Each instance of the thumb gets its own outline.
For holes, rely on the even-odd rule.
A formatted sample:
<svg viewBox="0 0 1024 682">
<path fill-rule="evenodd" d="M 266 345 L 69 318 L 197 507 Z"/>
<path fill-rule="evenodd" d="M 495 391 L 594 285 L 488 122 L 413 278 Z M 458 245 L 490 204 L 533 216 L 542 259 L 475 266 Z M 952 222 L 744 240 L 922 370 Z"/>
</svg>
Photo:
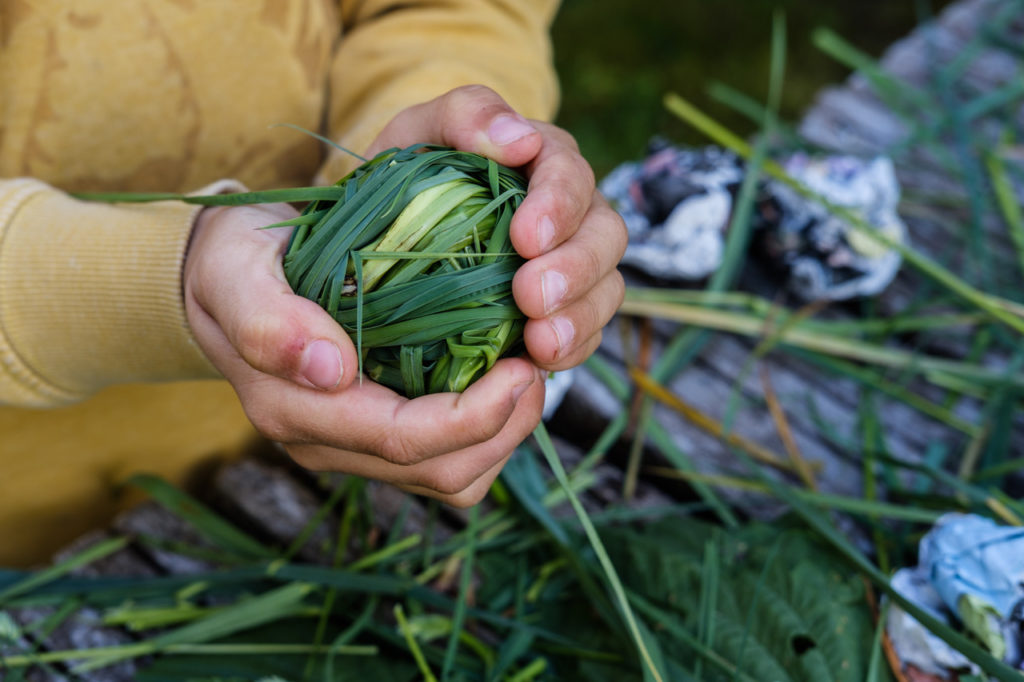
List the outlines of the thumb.
<svg viewBox="0 0 1024 682">
<path fill-rule="evenodd" d="M 292 292 L 283 274 L 281 259 L 287 240 L 287 230 L 262 230 L 256 229 L 282 219 L 280 212 L 256 207 L 240 207 L 229 209 L 204 211 L 197 224 L 185 269 L 186 306 L 191 308 L 189 317 L 198 341 L 213 362 L 229 380 L 236 380 L 248 368 L 292 381 L 303 386 L 324 390 L 336 390 L 349 386 L 357 372 L 356 351 L 347 334 L 319 305 Z"/>
<path fill-rule="evenodd" d="M 371 156 L 391 147 L 403 147 L 422 142 L 441 144 L 487 156 L 502 164 L 513 167 L 525 165 L 539 153 L 542 143 L 541 135 L 531 123 L 519 114 L 493 90 L 484 86 L 475 85 L 457 88 L 432 100 L 403 110 L 388 123 L 367 152 Z"/>
</svg>

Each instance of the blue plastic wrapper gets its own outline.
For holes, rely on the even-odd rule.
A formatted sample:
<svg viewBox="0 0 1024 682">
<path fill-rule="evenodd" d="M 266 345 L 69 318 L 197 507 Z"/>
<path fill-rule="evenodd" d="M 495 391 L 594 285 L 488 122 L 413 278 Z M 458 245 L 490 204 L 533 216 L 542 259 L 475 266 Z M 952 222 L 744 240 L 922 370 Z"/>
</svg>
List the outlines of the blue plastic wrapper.
<svg viewBox="0 0 1024 682">
<path fill-rule="evenodd" d="M 891 583 L 900 593 L 937 617 L 966 630 L 995 656 L 1020 669 L 1024 658 L 1024 528 L 1001 526 L 987 518 L 966 514 L 946 514 L 920 542 L 918 567 L 898 571 Z M 973 667 L 957 652 L 928 632 L 915 620 L 897 607 L 892 606 L 887 623 L 887 630 L 897 653 L 902 661 L 934 675 L 944 675 L 955 669 Z"/>
<path fill-rule="evenodd" d="M 963 595 L 973 595 L 990 604 L 1001 617 L 1008 617 L 1024 596 L 1024 528 L 1001 526 L 987 518 L 963 514 L 951 514 L 942 517 L 934 529 L 922 539 L 919 552 L 919 566 L 926 571 L 935 589 L 950 609 L 957 609 Z"/>
</svg>

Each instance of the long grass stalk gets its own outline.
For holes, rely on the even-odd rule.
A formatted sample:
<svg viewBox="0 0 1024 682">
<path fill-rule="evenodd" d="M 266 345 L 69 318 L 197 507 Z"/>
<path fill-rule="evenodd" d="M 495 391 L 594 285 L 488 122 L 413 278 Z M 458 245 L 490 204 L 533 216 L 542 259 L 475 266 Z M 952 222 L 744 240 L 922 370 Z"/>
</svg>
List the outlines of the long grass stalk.
<svg viewBox="0 0 1024 682">
<path fill-rule="evenodd" d="M 913 121 L 918 123 L 922 113 L 929 114 L 943 111 L 937 102 L 930 93 L 903 79 L 897 79 L 880 68 L 875 60 L 851 44 L 833 31 L 826 28 L 819 28 L 814 32 L 812 39 L 815 45 L 824 52 L 868 78 L 877 91 L 881 93 L 893 108 Z"/>
<path fill-rule="evenodd" d="M 1024 375 L 1007 376 L 1002 372 L 971 364 L 932 357 L 837 336 L 830 336 L 804 329 L 798 326 L 778 332 L 779 343 L 840 357 L 893 368 L 918 372 L 930 380 L 937 376 L 945 375 L 991 385 L 1009 384 L 1024 389 Z M 626 299 L 620 308 L 622 314 L 654 317 L 686 323 L 756 338 L 763 337 L 765 324 L 757 317 L 717 310 L 709 310 L 698 306 L 657 304 L 638 300 L 627 290 Z"/>
<path fill-rule="evenodd" d="M 259 558 L 269 559 L 277 556 L 274 551 L 245 533 L 208 507 L 193 497 L 159 477 L 147 474 L 141 474 L 129 478 L 127 483 L 142 490 L 154 500 L 176 515 L 189 523 L 202 535 L 216 546 L 250 559 Z"/>
<path fill-rule="evenodd" d="M 868 676 L 865 682 L 880 682 L 885 679 L 884 666 L 883 660 L 884 654 L 884 647 L 883 643 L 885 632 L 885 625 L 887 621 L 888 603 L 881 609 L 881 613 L 878 616 L 873 639 L 871 651 L 871 657 L 868 664 Z"/>
<path fill-rule="evenodd" d="M 534 660 L 515 674 L 509 678 L 508 682 L 531 682 L 544 674 L 547 668 L 547 662 L 544 658 L 539 658 Z"/>
<path fill-rule="evenodd" d="M 993 466 L 975 472 L 971 477 L 971 482 L 976 483 L 1004 476 L 1019 471 L 1024 470 L 1024 458 L 1014 458 Z"/>
<path fill-rule="evenodd" d="M 720 292 L 728 289 L 739 273 L 750 238 L 752 216 L 760 174 L 761 163 L 767 152 L 767 140 L 777 123 L 777 113 L 781 99 L 785 61 L 786 33 L 784 15 L 777 11 L 774 16 L 768 81 L 769 85 L 768 102 L 762 124 L 765 132 L 754 149 L 735 202 L 727 232 L 727 236 L 721 264 L 710 278 L 707 289 L 712 292 Z M 695 356 L 697 351 L 707 340 L 708 335 L 683 328 L 664 351 L 652 373 L 658 380 L 665 380 L 676 374 Z M 624 485 L 626 491 L 630 493 L 635 485 L 635 473 L 638 468 L 642 444 L 651 432 L 653 422 L 650 397 L 644 396 L 640 402 L 638 412 L 641 416 L 634 433 L 634 444 Z"/>
<path fill-rule="evenodd" d="M 718 545 L 713 537 L 705 542 L 700 578 L 700 596 L 698 602 L 698 620 L 697 639 L 709 650 L 714 650 L 715 638 L 715 628 L 718 604 L 720 566 L 718 551 Z M 695 663 L 694 676 L 699 679 L 703 679 L 703 658 L 698 658 Z"/>
<path fill-rule="evenodd" d="M 76 667 L 77 672 L 84 673 L 111 665 L 125 659 L 162 652 L 170 646 L 202 644 L 241 631 L 294 614 L 308 594 L 314 590 L 314 585 L 297 582 L 293 582 L 217 611 L 204 618 L 138 643 L 137 648 L 131 648 L 105 656 L 94 658 Z"/>
<path fill-rule="evenodd" d="M 92 563 L 125 547 L 129 543 L 129 538 L 120 537 L 109 539 L 96 544 L 42 571 L 32 574 L 0 591 L 0 607 L 17 597 L 28 593 L 61 577 L 77 569 Z"/>
<path fill-rule="evenodd" d="M 323 682 L 331 682 L 335 681 L 334 664 L 336 656 L 342 653 L 346 646 L 365 629 L 367 625 L 374 616 L 380 599 L 374 594 L 367 601 L 362 611 L 348 627 L 336 636 L 327 651 L 323 674 Z"/>
<path fill-rule="evenodd" d="M 656 606 L 642 597 L 634 593 L 630 593 L 629 597 L 632 603 L 636 605 L 637 609 L 653 621 L 658 622 L 664 631 L 681 642 L 694 652 L 723 672 L 730 674 L 736 679 L 742 682 L 765 682 L 761 680 L 756 680 L 738 668 L 734 662 L 727 659 L 708 647 L 679 623 L 674 615 Z"/>
<path fill-rule="evenodd" d="M 832 372 L 852 378 L 861 385 L 868 386 L 880 392 L 895 398 L 909 407 L 971 437 L 980 432 L 980 426 L 955 414 L 951 409 L 931 401 L 904 385 L 885 379 L 880 373 L 831 356 L 810 352 L 794 352 L 796 356 Z"/>
<path fill-rule="evenodd" d="M 593 467 L 625 430 L 628 422 L 628 415 L 623 411 L 611 421 L 599 438 L 598 442 L 582 460 L 575 471 L 584 471 Z M 651 421 L 650 438 L 663 454 L 679 468 L 692 471 L 696 470 L 691 460 L 675 443 L 671 437 L 657 421 Z M 629 395 L 629 388 L 625 380 L 618 376 L 608 363 L 595 354 L 589 357 L 585 362 L 587 368 L 600 376 L 605 384 L 613 394 L 621 400 Z M 694 487 L 695 492 L 714 512 L 726 526 L 735 527 L 739 524 L 736 515 L 728 506 L 710 487 L 697 483 Z"/>
<path fill-rule="evenodd" d="M 871 517 L 877 517 L 926 524 L 934 524 L 947 510 L 930 510 L 883 502 L 876 500 L 825 493 L 792 487 L 788 487 L 789 493 L 816 507 Z M 772 494 L 772 489 L 759 481 L 721 475 L 685 472 L 663 467 L 649 467 L 644 470 L 653 475 L 682 480 L 689 482 L 697 481 L 723 488 L 766 494 Z"/>
<path fill-rule="evenodd" d="M 859 336 L 881 334 L 893 335 L 932 331 L 947 331 L 961 328 L 964 335 L 987 321 L 983 313 L 955 312 L 916 315 L 904 312 L 900 314 L 886 317 L 861 317 L 854 319 L 840 318 L 824 320 L 808 318 L 801 321 L 801 326 L 828 334 L 854 335 Z M 739 291 L 717 292 L 712 291 L 648 287 L 633 285 L 628 288 L 632 299 L 653 303 L 692 305 L 710 309 L 722 308 L 736 312 L 747 312 L 762 319 L 771 317 L 783 318 L 792 314 L 790 309 L 758 295 Z"/>
<path fill-rule="evenodd" d="M 415 548 L 419 546 L 422 542 L 422 537 L 418 534 L 413 534 L 402 539 L 394 543 L 385 546 L 375 552 L 368 554 L 349 564 L 349 570 L 356 571 L 362 571 L 377 565 L 397 555 Z"/>
<path fill-rule="evenodd" d="M 439 682 L 433 673 L 419 644 L 416 640 L 409 623 L 400 604 L 396 604 L 393 610 L 398 626 L 415 661 L 425 682 Z"/>
<path fill-rule="evenodd" d="M 651 376 L 634 369 L 629 373 L 640 389 L 655 400 L 664 404 L 681 415 L 698 428 L 732 446 L 742 449 L 759 462 L 782 471 L 800 473 L 798 466 L 772 451 L 733 433 L 728 433 L 723 424 L 715 420 L 689 404 L 654 380 Z"/>
<path fill-rule="evenodd" d="M 327 517 L 345 494 L 347 488 L 343 483 L 335 486 L 327 500 L 319 507 L 285 551 L 282 556 L 285 560 L 291 560 L 306 544 L 316 530 L 323 524 Z"/>
<path fill-rule="evenodd" d="M 467 604 L 470 599 L 478 530 L 479 512 L 479 505 L 474 505 L 470 511 L 466 534 L 468 541 L 465 550 L 465 556 L 462 560 L 462 567 L 459 591 L 452 618 L 452 629 L 446 649 L 441 674 L 441 679 L 446 681 L 450 677 L 454 663 L 460 637 L 465 623 Z"/>
<path fill-rule="evenodd" d="M 570 503 L 583 526 L 586 535 L 595 553 L 633 639 L 645 669 L 656 682 L 662 682 L 666 679 L 661 671 L 657 668 L 641 633 L 618 574 L 593 524 L 578 498 L 571 490 L 565 470 L 542 422 L 534 431 L 534 435 L 557 481 L 567 490 Z"/>
<path fill-rule="evenodd" d="M 993 514 L 1001 519 L 1009 525 L 1020 527 L 1024 525 L 1024 519 L 1010 508 L 1010 503 L 1019 508 L 1019 504 L 1012 500 L 999 498 L 1003 495 L 1002 491 L 994 491 L 994 497 L 989 497 L 985 502 L 987 507 L 991 510 Z"/>
<path fill-rule="evenodd" d="M 0 667 L 17 668 L 45 663 L 84 662 L 113 659 L 122 660 L 142 657 L 153 653 L 146 642 L 128 644 L 67 650 L 48 651 L 22 655 L 0 656 Z M 329 646 L 283 643 L 235 644 L 210 644 L 173 644 L 162 648 L 159 653 L 175 655 L 217 655 L 232 656 L 241 655 L 262 656 L 322 654 L 327 653 Z M 376 645 L 351 645 L 338 648 L 337 654 L 345 656 L 375 656 L 380 653 Z M 78 670 L 87 671 L 92 668 L 79 665 Z"/>
<path fill-rule="evenodd" d="M 326 504 L 321 506 L 321 511 L 337 503 L 343 496 L 347 499 L 338 528 L 332 560 L 332 567 L 337 568 L 342 565 L 347 551 L 353 522 L 357 512 L 358 493 L 365 487 L 362 479 L 351 477 L 345 480 L 344 484 L 338 486 Z M 335 601 L 337 597 L 337 588 L 329 587 L 323 595 L 323 602 L 313 639 L 315 646 L 323 643 L 330 615 L 333 610 Z M 310 679 L 316 660 L 311 655 L 307 661 L 304 673 L 304 679 Z"/>
<path fill-rule="evenodd" d="M 986 155 L 986 166 L 995 197 L 1005 223 L 1012 242 L 1015 246 L 1020 274 L 1024 276 L 1024 220 L 1019 201 L 1002 159 L 996 151 Z"/>
<path fill-rule="evenodd" d="M 770 378 L 770 373 L 766 366 L 762 366 L 761 377 L 766 402 L 791 463 L 795 471 L 807 488 L 811 490 L 816 490 L 818 486 L 814 476 L 813 467 L 804 457 L 797 443 L 784 409 L 775 391 Z"/>
<path fill-rule="evenodd" d="M 861 448 L 863 498 L 868 502 L 877 503 L 879 498 L 877 473 L 879 468 L 878 455 L 885 450 L 881 424 L 874 406 L 873 394 L 870 388 L 862 388 L 858 407 Z M 885 536 L 879 528 L 877 515 L 870 515 L 870 519 L 873 523 L 872 535 L 875 547 L 876 561 L 883 572 L 889 573 L 889 556 L 885 542 Z"/>
</svg>

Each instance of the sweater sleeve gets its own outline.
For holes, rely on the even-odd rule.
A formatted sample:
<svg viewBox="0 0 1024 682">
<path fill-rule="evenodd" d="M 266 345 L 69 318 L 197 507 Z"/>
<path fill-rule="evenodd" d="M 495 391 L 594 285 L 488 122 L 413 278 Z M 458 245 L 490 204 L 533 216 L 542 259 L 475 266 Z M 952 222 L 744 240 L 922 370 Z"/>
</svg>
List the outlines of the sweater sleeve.
<svg viewBox="0 0 1024 682">
<path fill-rule="evenodd" d="M 482 83 L 496 91 L 525 117 L 547 119 L 553 118 L 559 96 L 552 60 L 549 30 L 558 2 L 553 0 L 340 0 L 344 34 L 332 63 L 330 103 L 328 122 L 332 138 L 353 151 L 362 153 L 393 116 L 406 107 L 431 99 L 457 86 Z M 356 165 L 354 160 L 335 150 L 328 159 L 318 180 L 332 182 Z"/>
<path fill-rule="evenodd" d="M 175 201 L 140 205 L 112 205 L 79 201 L 35 179 L 0 180 L 0 404 L 47 407 L 79 401 L 109 384 L 214 377 L 216 373 L 194 341 L 187 324 L 181 292 L 180 271 L 197 207 Z"/>
</svg>

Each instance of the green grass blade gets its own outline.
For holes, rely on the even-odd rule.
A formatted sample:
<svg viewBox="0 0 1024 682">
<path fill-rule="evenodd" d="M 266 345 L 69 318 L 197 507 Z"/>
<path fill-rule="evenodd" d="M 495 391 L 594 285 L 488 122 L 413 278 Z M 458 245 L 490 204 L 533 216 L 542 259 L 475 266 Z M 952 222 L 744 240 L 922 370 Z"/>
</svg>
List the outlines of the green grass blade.
<svg viewBox="0 0 1024 682">
<path fill-rule="evenodd" d="M 544 425 L 540 423 L 535 430 L 534 434 L 547 461 L 559 483 L 567 493 L 569 501 L 581 522 L 585 533 L 596 555 L 633 639 L 646 671 L 658 682 L 666 679 L 656 667 L 649 649 L 641 633 L 621 582 L 598 534 L 584 508 L 570 486 L 565 470 L 560 461 Z"/>
<path fill-rule="evenodd" d="M 14 598 L 24 595 L 59 578 L 76 569 L 89 564 L 124 548 L 129 542 L 128 538 L 119 537 L 109 539 L 96 544 L 46 569 L 32 574 L 0 591 L 0 605 L 10 602 Z"/>
<path fill-rule="evenodd" d="M 77 667 L 78 672 L 87 672 L 108 666 L 126 658 L 157 653 L 171 646 L 200 644 L 286 617 L 294 613 L 314 587 L 309 584 L 294 582 L 219 610 L 207 617 L 140 643 L 137 649 L 111 654 L 105 657 L 95 658 Z"/>
<path fill-rule="evenodd" d="M 267 559 L 277 557 L 276 553 L 240 530 L 209 508 L 166 481 L 156 476 L 145 474 L 131 477 L 127 482 L 141 489 L 152 498 L 173 513 L 189 523 L 205 537 L 216 545 L 245 557 Z"/>
<path fill-rule="evenodd" d="M 424 682 L 439 682 L 433 673 L 411 629 L 400 604 L 396 604 L 393 611 L 399 628 L 414 659 L 420 671 L 423 676 Z"/>
<path fill-rule="evenodd" d="M 195 195 L 160 192 L 118 192 L 74 193 L 70 195 L 81 200 L 114 203 L 148 203 L 158 201 L 179 201 L 190 204 L 208 206 L 240 206 L 265 203 L 294 202 L 305 202 L 321 200 L 336 200 L 342 196 L 342 189 L 333 187 L 314 187 L 290 188 L 212 195 Z"/>
<path fill-rule="evenodd" d="M 986 164 L 990 181 L 1000 210 L 1017 253 L 1020 272 L 1024 276 L 1024 219 L 1019 202 L 1002 160 L 996 152 L 986 154 Z"/>
<path fill-rule="evenodd" d="M 463 561 L 458 597 L 456 602 L 451 625 L 452 630 L 446 648 L 441 675 L 442 680 L 449 680 L 465 622 L 467 602 L 472 583 L 479 517 L 479 505 L 475 505 L 470 510 L 466 533 L 467 540 L 466 551 Z"/>
</svg>

